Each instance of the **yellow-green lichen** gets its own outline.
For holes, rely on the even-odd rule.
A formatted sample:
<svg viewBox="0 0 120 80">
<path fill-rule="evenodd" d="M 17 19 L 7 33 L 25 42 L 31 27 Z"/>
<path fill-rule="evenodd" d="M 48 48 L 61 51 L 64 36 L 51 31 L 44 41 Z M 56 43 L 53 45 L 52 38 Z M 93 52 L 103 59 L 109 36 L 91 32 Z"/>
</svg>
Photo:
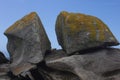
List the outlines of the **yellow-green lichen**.
<svg viewBox="0 0 120 80">
<path fill-rule="evenodd" d="M 107 26 L 99 19 L 93 16 L 91 16 L 83 14 L 75 13 L 77 14 L 73 13 L 70 13 L 64 12 L 61 14 L 59 14 L 64 16 L 61 16 L 65 18 L 63 18 L 64 20 L 64 24 L 68 30 L 71 35 L 75 33 L 77 33 L 81 31 L 85 31 L 90 33 L 90 39 L 93 40 L 104 41 L 105 39 L 105 34 L 104 36 L 105 32 L 106 28 L 107 30 Z M 59 25 L 61 25 L 60 23 Z"/>
<path fill-rule="evenodd" d="M 29 23 L 38 15 L 34 12 L 31 13 L 25 16 L 21 19 L 17 21 L 11 26 L 7 29 L 5 33 L 8 33 L 17 29 L 17 30 L 21 30 L 24 26 L 25 28 L 25 25 L 31 24 Z"/>
</svg>

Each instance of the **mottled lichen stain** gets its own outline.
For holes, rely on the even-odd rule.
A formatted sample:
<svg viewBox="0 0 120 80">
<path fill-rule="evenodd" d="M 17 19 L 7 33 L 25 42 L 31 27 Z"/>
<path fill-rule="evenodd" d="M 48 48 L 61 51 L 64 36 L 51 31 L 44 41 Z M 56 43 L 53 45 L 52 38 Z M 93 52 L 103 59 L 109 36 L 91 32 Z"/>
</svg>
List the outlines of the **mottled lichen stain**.
<svg viewBox="0 0 120 80">
<path fill-rule="evenodd" d="M 10 32 L 15 30 L 13 29 L 17 29 L 20 30 L 26 25 L 29 25 L 32 20 L 34 20 L 37 15 L 36 12 L 34 12 L 30 13 L 29 15 L 27 15 L 21 19 L 17 21 L 5 31 L 7 32 L 5 33 Z M 26 26 L 26 27 L 27 27 L 28 26 Z"/>
<path fill-rule="evenodd" d="M 106 24 L 104 24 L 101 20 L 96 17 L 88 15 L 77 13 L 69 13 L 64 11 L 60 13 L 60 16 L 62 16 L 64 20 L 63 19 L 64 23 L 66 29 L 67 28 L 69 34 L 70 32 L 71 36 L 73 34 L 85 31 L 85 32 L 89 32 L 90 36 L 89 34 L 90 39 L 94 40 L 103 41 L 105 40 L 105 30 L 108 30 L 109 32 L 109 30 Z M 61 24 L 60 24 L 58 25 L 63 25 Z"/>
</svg>

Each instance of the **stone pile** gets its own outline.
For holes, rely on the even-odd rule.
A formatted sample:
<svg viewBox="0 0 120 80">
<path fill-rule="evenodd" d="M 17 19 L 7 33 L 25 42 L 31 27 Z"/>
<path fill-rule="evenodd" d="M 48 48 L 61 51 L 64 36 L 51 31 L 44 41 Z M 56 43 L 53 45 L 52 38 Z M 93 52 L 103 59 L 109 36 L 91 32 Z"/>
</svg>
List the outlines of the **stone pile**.
<svg viewBox="0 0 120 80">
<path fill-rule="evenodd" d="M 10 60 L 9 62 L 1 52 L 0 55 L 0 80 L 120 80 L 120 49 L 110 47 L 113 46 L 119 45 L 119 43 L 110 30 L 101 20 L 93 16 L 77 13 L 70 13 L 63 11 L 58 16 L 56 22 L 55 28 L 58 41 L 58 42 L 61 46 L 63 48 L 58 50 L 56 49 L 51 49 L 51 44 L 46 33 L 41 21 L 38 15 L 34 12 L 31 13 L 25 16 L 21 19 L 16 22 L 6 30 L 4 34 L 7 36 L 8 40 L 7 48 L 9 53 L 10 53 Z"/>
</svg>

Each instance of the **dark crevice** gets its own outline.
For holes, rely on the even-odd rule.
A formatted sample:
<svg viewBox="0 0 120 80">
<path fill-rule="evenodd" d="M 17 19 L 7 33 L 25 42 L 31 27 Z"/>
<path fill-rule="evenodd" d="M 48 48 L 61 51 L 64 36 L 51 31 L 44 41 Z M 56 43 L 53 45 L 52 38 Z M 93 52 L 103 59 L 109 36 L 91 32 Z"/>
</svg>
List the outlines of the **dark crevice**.
<svg viewBox="0 0 120 80">
<path fill-rule="evenodd" d="M 44 80 L 43 76 L 38 72 L 38 69 L 35 69 L 30 71 L 32 75 L 35 80 Z"/>
<path fill-rule="evenodd" d="M 9 62 L 9 61 L 1 51 L 0 53 L 0 64 L 10 63 Z"/>
<path fill-rule="evenodd" d="M 38 68 L 42 68 L 44 70 L 48 70 L 49 71 L 50 70 L 49 67 L 48 68 L 45 61 L 40 62 L 38 65 L 37 63 Z"/>
<path fill-rule="evenodd" d="M 10 80 L 32 80 L 27 76 L 24 77 L 19 75 L 19 77 L 14 75 L 12 72 L 8 72 L 8 76 L 12 79 Z"/>
<path fill-rule="evenodd" d="M 76 54 L 77 55 L 81 55 L 93 53 L 97 51 L 99 51 L 105 49 L 109 49 L 111 47 L 107 47 L 101 46 L 103 47 L 95 47 L 87 49 L 74 52 L 68 55 L 69 56 Z"/>
<path fill-rule="evenodd" d="M 103 77 L 107 77 L 115 75 L 120 74 L 120 69 L 116 69 L 118 70 L 110 71 L 106 72 L 102 74 Z"/>
</svg>

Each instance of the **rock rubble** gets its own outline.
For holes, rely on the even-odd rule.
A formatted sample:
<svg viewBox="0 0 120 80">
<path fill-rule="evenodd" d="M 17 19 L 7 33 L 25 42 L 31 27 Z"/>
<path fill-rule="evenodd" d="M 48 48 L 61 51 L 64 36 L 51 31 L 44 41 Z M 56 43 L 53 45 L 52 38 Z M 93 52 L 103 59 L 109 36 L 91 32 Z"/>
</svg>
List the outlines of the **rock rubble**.
<svg viewBox="0 0 120 80">
<path fill-rule="evenodd" d="M 62 11 L 58 16 L 56 22 L 55 28 L 58 41 L 59 44 L 61 45 L 62 49 L 51 49 L 51 44 L 40 19 L 36 12 L 33 12 L 25 16 L 19 20 L 17 21 L 6 30 L 4 34 L 5 34 L 8 39 L 7 49 L 10 54 L 10 60 L 6 59 L 2 52 L 0 52 L 0 80 L 120 80 L 120 49 L 116 48 L 112 48 L 111 46 L 115 46 L 119 45 L 119 43 L 115 37 L 106 24 L 96 17 L 79 13 L 69 13 L 65 11 Z"/>
</svg>

